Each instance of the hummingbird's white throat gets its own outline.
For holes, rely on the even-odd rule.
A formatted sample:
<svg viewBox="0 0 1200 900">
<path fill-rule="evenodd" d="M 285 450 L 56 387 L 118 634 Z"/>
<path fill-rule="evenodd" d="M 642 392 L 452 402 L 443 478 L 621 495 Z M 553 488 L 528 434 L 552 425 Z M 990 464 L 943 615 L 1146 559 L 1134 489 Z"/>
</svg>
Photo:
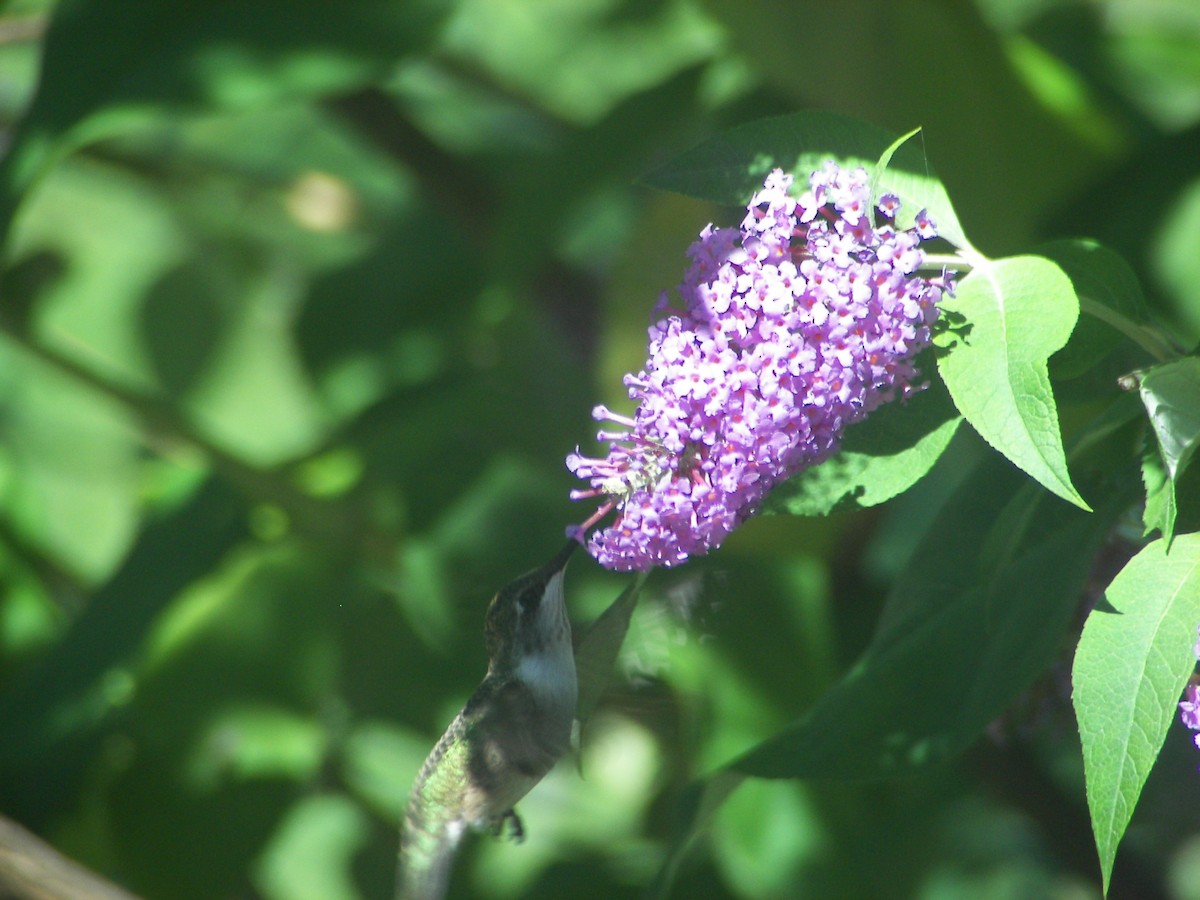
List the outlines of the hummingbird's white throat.
<svg viewBox="0 0 1200 900">
<path fill-rule="evenodd" d="M 560 570 L 551 576 L 541 600 L 528 627 L 542 638 L 520 657 L 516 669 L 516 677 L 527 685 L 544 708 L 558 710 L 568 710 L 573 714 L 577 699 L 577 680 L 570 626 L 566 615 L 563 593 L 564 572 Z"/>
</svg>

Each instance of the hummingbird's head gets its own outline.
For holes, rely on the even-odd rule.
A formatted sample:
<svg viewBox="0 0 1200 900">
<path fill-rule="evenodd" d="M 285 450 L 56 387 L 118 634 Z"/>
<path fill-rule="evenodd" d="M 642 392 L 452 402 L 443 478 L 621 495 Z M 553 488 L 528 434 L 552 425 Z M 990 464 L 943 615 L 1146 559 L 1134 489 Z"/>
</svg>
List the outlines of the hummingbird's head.
<svg viewBox="0 0 1200 900">
<path fill-rule="evenodd" d="M 572 538 L 554 558 L 544 565 L 518 578 L 497 592 L 488 609 L 485 627 L 485 639 L 489 662 L 489 671 L 497 669 L 512 671 L 518 668 L 522 660 L 552 651 L 560 651 L 564 642 L 568 652 L 571 646 L 570 627 L 566 614 L 563 589 L 565 567 L 578 542 Z"/>
</svg>

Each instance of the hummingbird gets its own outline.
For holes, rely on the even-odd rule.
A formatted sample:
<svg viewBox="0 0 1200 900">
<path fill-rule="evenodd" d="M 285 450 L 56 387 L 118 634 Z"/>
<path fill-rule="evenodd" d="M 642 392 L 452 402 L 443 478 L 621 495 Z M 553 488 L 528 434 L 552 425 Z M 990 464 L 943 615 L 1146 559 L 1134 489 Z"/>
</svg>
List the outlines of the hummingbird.
<svg viewBox="0 0 1200 900">
<path fill-rule="evenodd" d="M 516 579 L 496 593 L 487 610 L 484 633 L 488 664 L 486 676 L 435 746 L 417 775 L 403 818 L 396 900 L 440 900 L 446 892 L 454 852 L 467 830 L 489 830 L 498 837 L 509 823 L 517 840 L 524 838 L 524 828 L 513 807 L 542 779 L 569 748 L 579 694 L 571 630 L 565 607 L 563 588 L 565 567 L 578 542 L 574 538 L 548 563 Z"/>
</svg>

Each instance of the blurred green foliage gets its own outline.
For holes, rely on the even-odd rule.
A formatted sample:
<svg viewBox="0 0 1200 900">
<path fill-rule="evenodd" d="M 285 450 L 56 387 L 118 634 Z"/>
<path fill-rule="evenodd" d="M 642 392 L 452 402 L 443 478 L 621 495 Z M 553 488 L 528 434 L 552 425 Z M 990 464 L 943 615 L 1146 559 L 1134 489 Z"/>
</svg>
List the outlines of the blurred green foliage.
<svg viewBox="0 0 1200 900">
<path fill-rule="evenodd" d="M 1200 333 L 1200 10 L 1191 0 L 803 2 L 505 0 L 170 2 L 163 0 L 33 0 L 0 6 L 0 109 L 8 152 L 0 168 L 0 227 L 5 233 L 0 309 L 0 808 L 81 861 L 148 897 L 376 898 L 390 896 L 399 812 L 424 753 L 483 673 L 482 614 L 492 590 L 546 558 L 580 510 L 562 456 L 592 436 L 591 405 L 621 401 L 620 374 L 641 365 L 649 308 L 682 274 L 686 244 L 707 221 L 733 222 L 731 211 L 635 186 L 636 180 L 713 132 L 760 116 L 816 106 L 859 117 L 898 134 L 916 126 L 975 244 L 996 255 L 1051 237 L 1094 235 L 1134 265 L 1153 311 L 1187 336 Z M 470 844 L 452 885 L 460 896 L 611 897 L 638 893 L 663 867 L 692 780 L 768 739 L 819 699 L 871 638 L 881 600 L 976 448 L 961 436 L 933 478 L 881 509 L 823 519 L 759 518 L 711 558 L 653 578 L 582 752 L 583 779 L 564 764 L 523 803 L 528 842 Z M 954 764 L 886 784 L 749 781 L 736 788 L 676 870 L 676 897 L 1090 897 L 1098 883 L 1067 700 L 1050 681 L 1006 720 L 1005 742 L 979 744 Z M 1113 896 L 1200 898 L 1193 751 L 1180 733 L 1170 737 L 1116 867 Z M 596 617 L 625 583 L 580 558 L 569 573 L 569 604 L 580 623 Z"/>
</svg>

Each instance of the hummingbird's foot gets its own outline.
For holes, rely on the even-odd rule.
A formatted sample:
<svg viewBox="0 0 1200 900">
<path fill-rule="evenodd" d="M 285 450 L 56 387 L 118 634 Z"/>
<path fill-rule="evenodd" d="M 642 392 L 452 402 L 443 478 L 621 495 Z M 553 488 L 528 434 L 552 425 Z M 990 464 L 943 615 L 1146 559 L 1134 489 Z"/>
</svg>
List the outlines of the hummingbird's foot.
<svg viewBox="0 0 1200 900">
<path fill-rule="evenodd" d="M 511 834 L 513 839 L 518 843 L 523 842 L 525 835 L 523 825 L 520 818 L 514 809 L 509 809 L 502 814 L 496 826 L 495 833 L 497 837 L 503 836 L 506 823 L 511 823 Z"/>
</svg>

